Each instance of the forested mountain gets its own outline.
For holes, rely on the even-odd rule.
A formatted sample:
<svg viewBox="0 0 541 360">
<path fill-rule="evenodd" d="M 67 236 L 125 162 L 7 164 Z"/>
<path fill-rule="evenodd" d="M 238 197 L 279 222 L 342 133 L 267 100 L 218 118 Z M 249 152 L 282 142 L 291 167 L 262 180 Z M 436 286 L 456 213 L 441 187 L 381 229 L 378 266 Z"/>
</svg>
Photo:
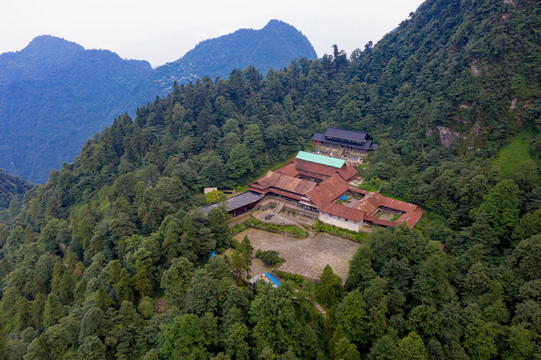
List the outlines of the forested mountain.
<svg viewBox="0 0 541 360">
<path fill-rule="evenodd" d="M 207 75 L 214 79 L 218 77 L 226 79 L 232 69 L 244 69 L 251 65 L 264 75 L 269 68 L 279 69 L 287 67 L 292 59 L 299 58 L 316 59 L 317 55 L 307 38 L 292 26 L 279 20 L 271 20 L 265 27 L 259 30 L 247 29 L 241 29 L 233 33 L 216 38 L 203 41 L 178 60 L 159 67 L 156 76 L 157 80 L 162 82 L 164 88 L 170 89 L 172 83 L 176 80 L 185 83 Z M 183 74 L 182 78 L 178 78 L 178 74 Z"/>
<path fill-rule="evenodd" d="M 265 78 L 252 66 L 214 82 L 209 77 L 176 87 L 169 95 L 139 108 L 134 119 L 124 114 L 100 134 L 87 142 L 74 162 L 51 174 L 47 183 L 33 188 L 21 203 L 12 202 L 0 231 L 1 256 L 0 353 L 5 359 L 252 359 L 535 359 L 541 357 L 541 227 L 539 65 L 538 39 L 541 7 L 538 1 L 464 0 L 429 0 L 382 41 L 348 56 L 339 50 L 318 60 L 297 60 L 281 71 L 270 71 Z M 285 281 L 279 288 L 261 286 L 255 292 L 234 275 L 242 272 L 250 246 L 246 238 L 229 257 L 208 258 L 213 249 L 220 253 L 232 243 L 224 212 L 214 208 L 207 217 L 192 210 L 203 204 L 202 186 L 241 186 L 303 147 L 313 133 L 331 126 L 368 131 L 380 145 L 363 172 L 364 180 L 389 195 L 421 205 L 427 213 L 415 228 L 377 229 L 367 236 L 352 260 L 345 288 L 339 287 L 331 271 L 325 271 L 318 283 Z M 326 305 L 325 318 L 313 308 L 314 300 Z"/>
<path fill-rule="evenodd" d="M 1 78 L 0 83 L 0 168 L 35 182 L 44 182 L 52 168 L 59 168 L 63 161 L 70 161 L 79 151 L 85 140 L 111 123 L 111 118 L 134 107 L 149 98 L 149 94 L 139 93 L 138 84 L 153 73 L 150 64 L 144 61 L 124 60 L 108 50 L 85 50 L 79 45 L 49 36 L 42 36 L 35 39 L 24 49 L 16 53 L 8 53 L 0 55 Z"/>
<path fill-rule="evenodd" d="M 0 169 L 0 210 L 7 209 L 9 205 L 12 200 L 22 201 L 24 193 L 29 190 L 32 186 L 32 184 L 19 177 L 14 176 L 6 173 Z"/>
<path fill-rule="evenodd" d="M 62 163 L 71 161 L 78 153 L 85 140 L 112 123 L 111 119 L 125 112 L 134 113 L 136 107 L 170 91 L 174 82 L 187 83 L 203 76 L 227 76 L 231 70 L 252 65 L 264 73 L 271 67 L 278 69 L 287 66 L 292 59 L 304 57 L 315 60 L 316 54 L 307 38 L 293 27 L 273 19 L 267 26 L 260 30 L 243 29 L 228 35 L 202 42 L 177 61 L 153 70 L 146 61 L 124 60 L 108 50 L 86 50 L 80 45 L 50 36 L 39 36 L 20 52 L 0 54 L 0 168 L 38 183 L 46 181 L 51 169 L 59 169 Z"/>
</svg>

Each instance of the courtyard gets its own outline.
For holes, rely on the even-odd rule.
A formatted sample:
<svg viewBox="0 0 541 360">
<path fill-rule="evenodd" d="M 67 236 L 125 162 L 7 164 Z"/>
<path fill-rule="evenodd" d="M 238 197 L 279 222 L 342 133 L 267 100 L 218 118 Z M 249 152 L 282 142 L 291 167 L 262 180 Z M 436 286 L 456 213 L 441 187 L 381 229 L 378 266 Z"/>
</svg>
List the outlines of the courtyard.
<svg viewBox="0 0 541 360">
<path fill-rule="evenodd" d="M 361 244 L 324 233 L 315 233 L 311 232 L 307 238 L 300 239 L 280 234 L 271 233 L 263 230 L 249 228 L 233 236 L 240 241 L 247 235 L 254 249 L 254 257 L 256 249 L 269 250 L 275 250 L 279 252 L 281 258 L 285 258 L 285 262 L 280 265 L 279 270 L 291 273 L 299 274 L 306 278 L 318 280 L 326 264 L 330 265 L 336 275 L 341 277 L 343 285 L 346 282 L 349 268 L 349 263 L 358 248 Z M 261 263 L 255 260 L 251 270 L 252 275 L 261 271 Z"/>
</svg>

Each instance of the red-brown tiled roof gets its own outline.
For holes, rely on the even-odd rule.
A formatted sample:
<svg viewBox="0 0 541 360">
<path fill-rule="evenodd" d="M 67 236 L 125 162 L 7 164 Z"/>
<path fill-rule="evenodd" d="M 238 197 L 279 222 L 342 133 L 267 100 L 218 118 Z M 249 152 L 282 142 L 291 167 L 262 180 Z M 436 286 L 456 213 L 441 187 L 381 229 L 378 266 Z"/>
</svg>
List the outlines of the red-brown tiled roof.
<svg viewBox="0 0 541 360">
<path fill-rule="evenodd" d="M 365 221 L 373 223 L 375 225 L 383 226 L 392 227 L 399 225 L 398 223 L 376 218 L 372 216 L 366 215 L 364 218 Z"/>
<path fill-rule="evenodd" d="M 335 174 L 339 169 L 335 168 L 336 167 L 329 166 L 322 164 L 311 162 L 300 159 L 296 159 L 295 162 L 296 163 L 295 167 L 298 171 L 302 172 L 306 172 L 324 176 L 329 177 Z"/>
<path fill-rule="evenodd" d="M 311 201 L 318 206 L 322 206 L 327 203 L 330 203 L 336 199 L 341 195 L 346 192 L 349 188 L 349 184 L 337 176 L 333 176 L 319 184 L 319 186 L 306 193 L 306 194 Z"/>
<path fill-rule="evenodd" d="M 363 211 L 364 211 L 368 214 L 372 214 L 380 205 L 380 200 L 376 193 L 370 193 L 363 198 L 362 198 L 358 204 L 358 208 Z"/>
<path fill-rule="evenodd" d="M 264 189 L 275 188 L 280 190 L 284 190 L 296 194 L 301 195 L 313 189 L 317 184 L 306 180 L 296 178 L 283 174 L 276 172 L 269 171 L 266 175 L 258 180 L 251 184 L 252 187 Z"/>
<path fill-rule="evenodd" d="M 405 221 L 410 228 L 413 228 L 416 223 L 420 220 L 424 212 L 421 208 L 418 208 L 418 209 L 411 213 L 405 213 L 409 215 L 409 216 Z"/>
<path fill-rule="evenodd" d="M 326 203 L 320 210 L 321 212 L 341 217 L 346 219 L 355 221 L 359 222 L 362 221 L 366 213 L 357 209 L 347 207 L 342 205 L 331 203 Z"/>
<path fill-rule="evenodd" d="M 411 212 L 415 211 L 418 207 L 418 206 L 413 204 L 394 199 L 389 198 L 382 196 L 378 194 L 378 198 L 380 198 L 381 207 L 382 206 L 398 210 L 405 212 Z"/>
<path fill-rule="evenodd" d="M 295 167 L 298 172 L 303 175 L 321 179 L 323 180 L 334 175 L 338 173 L 344 180 L 348 181 L 352 178 L 356 176 L 358 173 L 354 166 L 351 163 L 347 162 L 342 168 L 338 169 L 334 167 L 307 161 L 300 159 L 295 159 Z"/>
<path fill-rule="evenodd" d="M 367 215 L 364 219 L 377 225 L 388 226 L 396 226 L 404 222 L 411 228 L 419 221 L 423 214 L 423 210 L 416 205 L 393 199 L 385 197 L 375 192 L 374 195 L 368 195 L 359 202 L 359 210 L 368 212 L 366 214 L 372 214 L 378 207 L 385 207 L 403 212 L 403 214 L 399 217 L 397 221 L 393 222 L 381 219 L 377 219 L 372 216 Z"/>
<path fill-rule="evenodd" d="M 276 172 L 294 177 L 298 176 L 299 175 L 299 171 L 295 168 L 295 163 L 292 162 L 277 170 L 276 171 Z"/>
<path fill-rule="evenodd" d="M 345 180 L 348 181 L 357 175 L 358 173 L 354 166 L 351 163 L 347 162 L 345 166 L 342 168 L 338 170 L 338 174 Z"/>
<path fill-rule="evenodd" d="M 351 163 L 347 163 L 341 170 L 324 165 L 297 159 L 274 172 L 270 171 L 263 177 L 249 185 L 249 190 L 264 194 L 274 194 L 283 196 L 300 201 L 305 196 L 323 212 L 350 220 L 357 221 L 365 220 L 376 225 L 387 226 L 396 226 L 405 222 L 411 229 L 419 221 L 424 211 L 416 205 L 382 196 L 377 192 L 373 193 L 350 186 L 347 181 L 358 173 Z M 349 190 L 364 195 L 355 208 L 347 207 L 332 202 Z M 384 207 L 404 212 L 396 222 L 376 218 L 370 215 L 380 207 Z M 331 175 L 319 184 L 297 177 L 304 174 L 312 177 L 324 179 L 329 174 Z"/>
</svg>

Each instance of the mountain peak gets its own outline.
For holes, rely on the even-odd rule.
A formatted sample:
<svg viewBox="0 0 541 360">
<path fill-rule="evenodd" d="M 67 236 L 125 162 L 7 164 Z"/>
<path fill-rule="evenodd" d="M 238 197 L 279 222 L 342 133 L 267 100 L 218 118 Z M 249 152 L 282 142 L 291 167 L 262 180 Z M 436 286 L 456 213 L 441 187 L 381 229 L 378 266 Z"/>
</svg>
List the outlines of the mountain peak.
<svg viewBox="0 0 541 360">
<path fill-rule="evenodd" d="M 295 27 L 283 21 L 275 19 L 271 19 L 265 26 L 263 29 L 291 29 L 296 30 Z"/>
<path fill-rule="evenodd" d="M 39 53 L 52 51 L 71 52 L 78 52 L 86 50 L 82 46 L 76 43 L 57 37 L 50 35 L 41 35 L 34 38 L 21 52 L 26 52 Z"/>
</svg>

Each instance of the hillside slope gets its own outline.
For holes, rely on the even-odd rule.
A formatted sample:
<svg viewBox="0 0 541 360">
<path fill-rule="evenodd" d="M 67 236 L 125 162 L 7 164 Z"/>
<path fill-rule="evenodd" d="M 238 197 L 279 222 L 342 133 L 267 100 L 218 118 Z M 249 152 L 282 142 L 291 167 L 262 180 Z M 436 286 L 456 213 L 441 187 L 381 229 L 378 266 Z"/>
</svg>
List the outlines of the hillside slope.
<svg viewBox="0 0 541 360">
<path fill-rule="evenodd" d="M 19 177 L 13 176 L 4 172 L 0 170 L 0 210 L 7 209 L 10 204 L 12 200 L 22 201 L 24 193 L 25 193 L 34 185 L 30 183 Z"/>
<path fill-rule="evenodd" d="M 377 113 L 380 121 L 415 127 L 429 132 L 439 126 L 452 128 L 466 138 L 463 151 L 489 140 L 496 144 L 528 123 L 532 124 L 540 113 L 539 99 L 540 95 L 539 78 L 541 57 L 538 46 L 541 23 L 541 4 L 534 0 L 519 1 L 473 1 L 425 2 L 412 17 L 404 21 L 399 28 L 386 36 L 373 48 L 369 48 L 357 57 L 359 79 L 366 82 L 371 88 L 370 101 L 360 113 Z"/>
</svg>

